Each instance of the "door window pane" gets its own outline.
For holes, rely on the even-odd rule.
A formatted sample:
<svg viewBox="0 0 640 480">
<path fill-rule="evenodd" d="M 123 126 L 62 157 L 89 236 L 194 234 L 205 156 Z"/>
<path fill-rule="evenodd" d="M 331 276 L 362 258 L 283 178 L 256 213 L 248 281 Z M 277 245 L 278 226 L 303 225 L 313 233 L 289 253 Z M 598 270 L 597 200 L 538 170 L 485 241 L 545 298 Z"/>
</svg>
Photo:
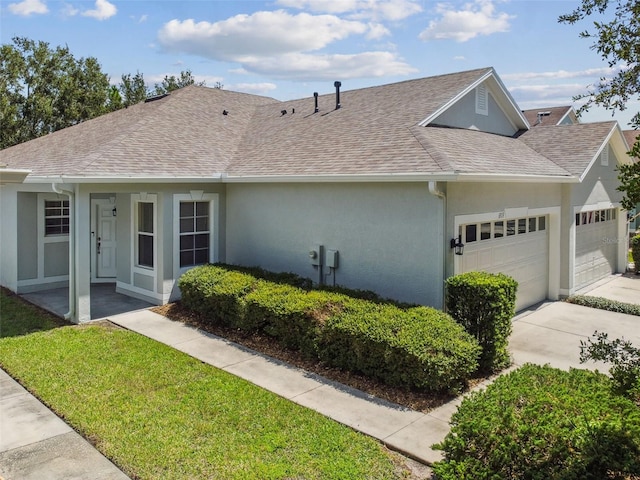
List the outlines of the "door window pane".
<svg viewBox="0 0 640 480">
<path fill-rule="evenodd" d="M 477 225 L 475 224 L 469 224 L 471 225 L 466 225 L 465 232 L 465 241 L 468 243 L 475 242 L 477 239 Z"/>
<path fill-rule="evenodd" d="M 526 232 L 526 223 L 527 223 L 526 219 L 523 218 L 518 220 L 518 234 L 525 234 Z"/>
<path fill-rule="evenodd" d="M 542 216 L 538 218 L 538 229 L 541 231 L 546 230 L 546 217 Z"/>
<path fill-rule="evenodd" d="M 504 222 L 502 221 L 496 221 L 494 224 L 494 238 L 500 238 L 504 236 Z"/>
<path fill-rule="evenodd" d="M 515 220 L 508 220 L 507 223 L 507 236 L 511 236 L 515 234 Z"/>
<path fill-rule="evenodd" d="M 530 218 L 529 219 L 529 232 L 535 232 L 537 229 L 537 219 L 538 218 L 532 217 Z"/>
<path fill-rule="evenodd" d="M 482 223 L 481 226 L 480 239 L 483 240 L 490 239 L 491 237 L 491 223 Z"/>
</svg>

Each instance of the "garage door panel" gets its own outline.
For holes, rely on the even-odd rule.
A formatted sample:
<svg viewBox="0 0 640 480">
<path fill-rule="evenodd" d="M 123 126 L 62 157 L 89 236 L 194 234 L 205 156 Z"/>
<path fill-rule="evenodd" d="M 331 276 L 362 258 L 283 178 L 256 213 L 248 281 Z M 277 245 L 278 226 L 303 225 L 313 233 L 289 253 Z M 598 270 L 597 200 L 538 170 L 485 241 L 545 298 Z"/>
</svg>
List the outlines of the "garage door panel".
<svg viewBox="0 0 640 480">
<path fill-rule="evenodd" d="M 576 215 L 575 259 L 574 284 L 575 289 L 581 289 L 615 272 L 617 261 L 617 251 L 616 242 L 617 232 L 616 209 L 605 209 Z"/>
<path fill-rule="evenodd" d="M 464 254 L 459 260 L 459 268 L 461 272 L 474 271 L 486 271 L 492 273 L 503 273 L 512 277 L 518 282 L 518 291 L 516 307 L 519 310 L 547 298 L 548 284 L 548 265 L 549 251 L 547 230 L 535 231 L 536 222 L 532 221 L 532 226 L 534 230 L 507 236 L 470 242 L 465 245 Z M 539 217 L 531 217 L 534 221 Z"/>
</svg>

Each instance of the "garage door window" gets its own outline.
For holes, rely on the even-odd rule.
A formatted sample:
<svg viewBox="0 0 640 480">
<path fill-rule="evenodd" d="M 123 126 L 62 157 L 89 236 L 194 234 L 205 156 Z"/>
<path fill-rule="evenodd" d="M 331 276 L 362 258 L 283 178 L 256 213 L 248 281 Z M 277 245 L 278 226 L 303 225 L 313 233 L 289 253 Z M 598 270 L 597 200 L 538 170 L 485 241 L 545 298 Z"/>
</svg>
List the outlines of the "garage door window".
<svg viewBox="0 0 640 480">
<path fill-rule="evenodd" d="M 576 213 L 575 218 L 576 226 L 588 225 L 598 223 L 616 221 L 616 208 L 611 208 L 609 209 L 598 210 L 587 212 Z"/>
<path fill-rule="evenodd" d="M 467 243 L 479 242 L 511 236 L 520 236 L 539 231 L 546 230 L 546 216 L 540 216 L 538 217 L 527 217 L 515 219 L 501 220 L 490 222 L 475 223 L 463 225 L 459 228 L 459 235 L 463 235 L 462 242 Z"/>
</svg>

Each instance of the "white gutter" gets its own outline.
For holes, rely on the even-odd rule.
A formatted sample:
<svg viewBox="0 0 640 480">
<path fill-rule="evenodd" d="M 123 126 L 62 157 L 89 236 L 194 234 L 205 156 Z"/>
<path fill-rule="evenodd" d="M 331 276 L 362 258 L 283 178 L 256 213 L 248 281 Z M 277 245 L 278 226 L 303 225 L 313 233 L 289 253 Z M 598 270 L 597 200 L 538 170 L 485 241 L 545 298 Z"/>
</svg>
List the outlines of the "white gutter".
<svg viewBox="0 0 640 480">
<path fill-rule="evenodd" d="M 64 319 L 68 321 L 73 321 L 75 314 L 76 279 L 75 274 L 75 238 L 76 234 L 75 229 L 75 192 L 61 188 L 53 181 L 51 185 L 55 193 L 68 196 L 71 210 L 70 218 L 69 247 L 69 311 L 64 314 Z"/>
<path fill-rule="evenodd" d="M 218 173 L 214 174 L 194 177 L 192 176 L 151 176 L 147 177 L 143 176 L 79 176 L 58 175 L 52 176 L 36 176 L 30 175 L 24 183 L 46 183 L 59 182 L 76 184 L 83 183 L 125 184 L 137 184 L 142 183 L 146 184 L 153 183 L 207 183 L 220 182 L 222 175 Z"/>
<path fill-rule="evenodd" d="M 4 165 L 0 165 L 0 185 L 12 183 L 23 183 L 25 179 L 31 172 L 31 170 L 18 169 L 14 169 L 8 168 Z"/>
</svg>

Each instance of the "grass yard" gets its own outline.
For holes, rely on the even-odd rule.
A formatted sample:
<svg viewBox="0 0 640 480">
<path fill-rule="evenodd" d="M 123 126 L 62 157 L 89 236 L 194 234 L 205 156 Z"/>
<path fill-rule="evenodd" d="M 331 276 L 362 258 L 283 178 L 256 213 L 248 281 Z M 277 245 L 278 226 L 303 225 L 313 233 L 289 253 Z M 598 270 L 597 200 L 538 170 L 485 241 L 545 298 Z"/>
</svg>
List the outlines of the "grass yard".
<svg viewBox="0 0 640 480">
<path fill-rule="evenodd" d="M 34 393 L 134 479 L 258 479 L 403 478 L 409 475 L 397 455 L 388 451 L 376 441 L 311 411 L 161 344 L 131 332 L 107 325 L 56 327 L 46 316 L 3 291 L 0 295 L 0 323 L 3 327 L 0 342 L 0 366 Z M 28 326 L 20 333 L 21 317 Z"/>
</svg>

